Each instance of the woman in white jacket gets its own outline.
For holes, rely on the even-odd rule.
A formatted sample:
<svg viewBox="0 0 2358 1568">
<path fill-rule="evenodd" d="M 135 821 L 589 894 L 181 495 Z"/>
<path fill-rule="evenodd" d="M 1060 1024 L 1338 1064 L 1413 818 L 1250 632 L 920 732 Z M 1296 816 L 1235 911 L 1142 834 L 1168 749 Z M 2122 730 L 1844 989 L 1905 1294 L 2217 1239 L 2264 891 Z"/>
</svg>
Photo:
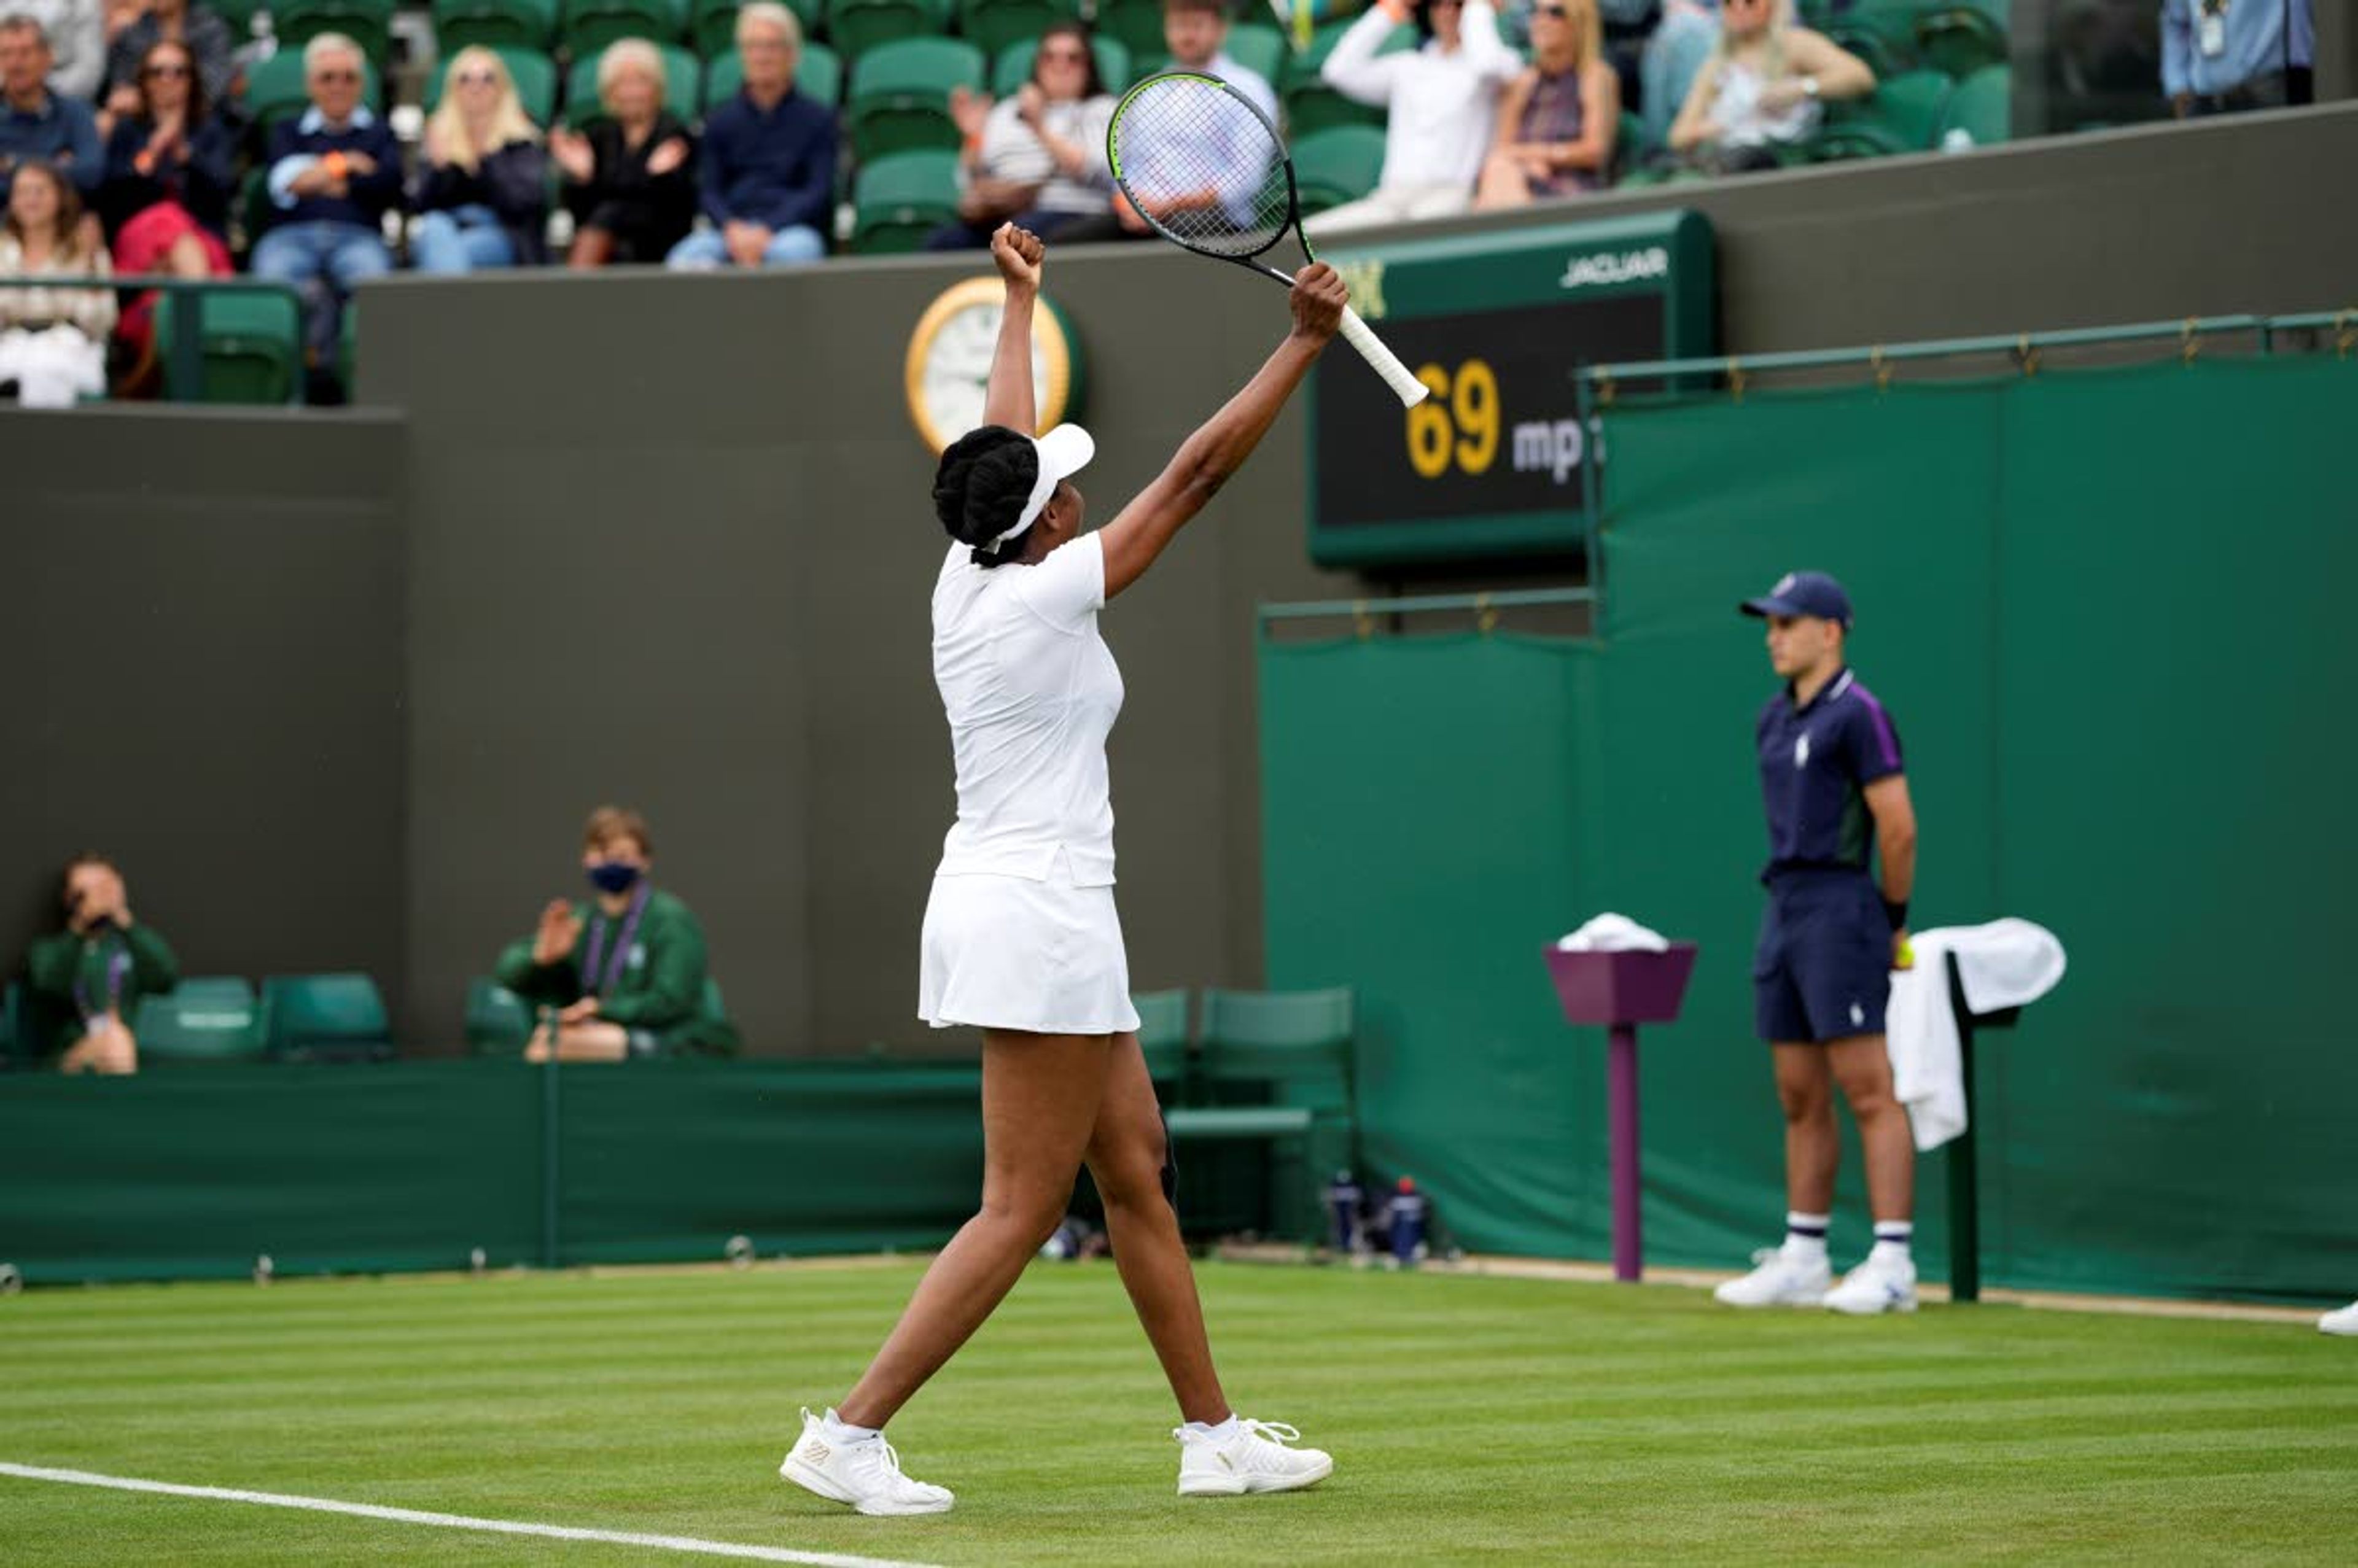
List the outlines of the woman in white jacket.
<svg viewBox="0 0 2358 1568">
<path fill-rule="evenodd" d="M 35 406 L 69 407 L 81 396 L 105 392 L 105 343 L 117 319 L 114 295 L 106 288 L 71 288 L 28 282 L 0 288 L 0 399 Z M 81 221 L 81 206 L 73 187 L 53 165 L 36 159 L 18 165 L 9 191 L 6 218 L 0 225 L 0 276 L 97 276 L 110 274 L 107 253 Z"/>
<path fill-rule="evenodd" d="M 1455 215 L 1468 211 L 1491 140 L 1500 92 L 1525 69 L 1523 60 L 1502 41 L 1489 0 L 1382 0 L 1346 31 L 1321 69 L 1327 84 L 1357 102 L 1388 107 L 1386 153 L 1378 187 L 1368 197 L 1320 213 L 1305 225 L 1311 233 L 1322 236 L 1347 229 Z M 1413 20 L 1424 40 L 1417 50 L 1378 55 L 1385 39 L 1397 27 Z"/>
</svg>

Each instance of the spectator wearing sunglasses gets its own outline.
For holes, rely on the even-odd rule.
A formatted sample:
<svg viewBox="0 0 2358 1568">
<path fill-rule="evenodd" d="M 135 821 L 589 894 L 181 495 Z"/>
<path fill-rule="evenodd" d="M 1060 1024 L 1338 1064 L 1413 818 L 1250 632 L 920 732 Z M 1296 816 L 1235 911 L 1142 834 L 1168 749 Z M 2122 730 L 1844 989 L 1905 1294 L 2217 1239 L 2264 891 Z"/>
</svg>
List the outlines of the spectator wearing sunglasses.
<svg viewBox="0 0 2358 1568">
<path fill-rule="evenodd" d="M 1385 157 L 1377 188 L 1369 196 L 1321 213 L 1305 226 L 1317 236 L 1363 226 L 1452 215 L 1468 210 L 1489 148 L 1499 93 L 1524 69 L 1522 60 L 1502 42 L 1489 0 L 1381 0 L 1339 38 L 1321 70 L 1326 84 L 1358 102 L 1388 109 Z M 1412 19 L 1423 41 L 1417 49 L 1379 56 L 1380 46 L 1397 27 Z"/>
<path fill-rule="evenodd" d="M 255 276 L 293 284 L 304 298 L 314 395 L 330 400 L 338 395 L 328 373 L 334 363 L 343 306 L 360 281 L 389 272 L 394 263 L 382 233 L 384 216 L 403 205 L 403 170 L 400 151 L 388 127 L 362 103 L 363 57 L 358 46 L 345 35 L 322 32 L 305 45 L 304 62 L 310 105 L 299 118 L 283 122 L 271 135 L 265 167 L 274 221 L 254 247 L 251 265 Z"/>
<path fill-rule="evenodd" d="M 1531 16 L 1533 65 L 1509 83 L 1501 100 L 1497 135 L 1477 191 L 1476 206 L 1486 211 L 1520 206 L 1535 200 L 1595 190 L 1605 183 L 1614 157 L 1620 110 L 1618 75 L 1602 57 L 1600 19 L 1594 0 L 1541 0 Z"/>
<path fill-rule="evenodd" d="M 1053 24 L 1040 38 L 1030 78 L 1017 92 L 995 104 L 962 87 L 952 90 L 951 109 L 967 138 L 960 164 L 963 180 L 958 220 L 936 230 L 926 244 L 932 250 L 986 248 L 999 224 L 1007 221 L 1048 240 L 1068 224 L 1106 212 L 1115 189 L 1105 151 L 1114 101 L 1099 78 L 1087 27 L 1076 20 Z"/>
<path fill-rule="evenodd" d="M 1724 0 L 1720 39 L 1689 92 L 1668 138 L 1672 150 L 1710 172 L 1724 173 L 1779 167 L 1781 153 L 1805 144 L 1822 123 L 1822 102 L 1866 96 L 1877 87 L 1871 68 L 1822 35 L 1792 23 L 1792 0 Z"/>
<path fill-rule="evenodd" d="M 201 84 L 204 103 L 222 112 L 233 103 L 236 76 L 235 40 L 227 23 L 211 9 L 189 0 L 150 0 L 143 11 L 111 39 L 106 55 L 106 77 L 101 104 L 101 118 L 109 123 L 141 112 L 141 71 L 151 50 L 160 42 L 177 42 L 188 49 Z"/>
<path fill-rule="evenodd" d="M 525 114 L 503 60 L 490 49 L 474 45 L 460 50 L 448 68 L 441 102 L 424 127 L 422 152 L 427 168 L 417 201 L 421 215 L 411 238 L 415 263 L 420 272 L 446 274 L 542 263 L 546 258 L 548 163 L 539 130 Z"/>
</svg>

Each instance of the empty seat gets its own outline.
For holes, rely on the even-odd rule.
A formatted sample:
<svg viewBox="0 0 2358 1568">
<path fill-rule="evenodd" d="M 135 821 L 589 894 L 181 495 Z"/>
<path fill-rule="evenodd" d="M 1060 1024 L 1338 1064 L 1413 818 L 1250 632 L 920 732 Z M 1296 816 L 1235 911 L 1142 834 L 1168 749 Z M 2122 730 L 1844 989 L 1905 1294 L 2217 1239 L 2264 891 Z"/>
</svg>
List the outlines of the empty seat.
<svg viewBox="0 0 2358 1568">
<path fill-rule="evenodd" d="M 1131 1000 L 1141 1020 L 1138 1036 L 1147 1068 L 1163 1104 L 1169 1108 L 1186 1104 L 1192 1086 L 1189 1066 L 1189 997 L 1184 988 L 1134 994 Z"/>
<path fill-rule="evenodd" d="M 871 49 L 891 42 L 914 38 L 941 38 L 949 31 L 952 0 L 828 0 L 828 38 L 849 69 Z"/>
<path fill-rule="evenodd" d="M 687 24 L 686 0 L 563 0 L 559 26 L 560 39 L 578 59 L 593 57 L 613 42 L 627 38 L 643 38 L 660 44 L 676 44 L 685 36 Z"/>
<path fill-rule="evenodd" d="M 1943 112 L 1952 88 L 1947 77 L 1935 70 L 1914 70 L 1880 81 L 1874 92 L 1866 98 L 1827 104 L 1825 122 L 1811 148 L 1811 157 L 1823 160 L 1872 157 L 1930 150 L 1935 144 Z"/>
<path fill-rule="evenodd" d="M 532 1008 L 520 997 L 488 977 L 478 977 L 469 981 L 463 1030 L 471 1053 L 479 1055 L 519 1054 L 528 1042 L 535 1025 Z"/>
<path fill-rule="evenodd" d="M 1332 126 L 1302 138 L 1292 146 L 1298 196 L 1304 217 L 1363 198 L 1374 189 L 1382 169 L 1386 140 L 1383 129 L 1369 125 L 1347 124 Z"/>
<path fill-rule="evenodd" d="M 849 249 L 859 254 L 892 254 L 919 250 L 932 231 L 956 218 L 958 194 L 957 153 L 939 150 L 923 150 L 887 155 L 861 168 L 854 182 L 855 222 Z"/>
<path fill-rule="evenodd" d="M 735 42 L 735 25 L 741 0 L 689 0 L 689 36 L 698 52 L 708 59 L 733 49 Z M 797 17 L 806 45 L 820 34 L 824 19 L 822 0 L 783 0 Z"/>
<path fill-rule="evenodd" d="M 1998 145 L 2010 138 L 2011 76 L 2006 65 L 1992 65 L 1974 73 L 1959 83 L 1948 100 L 1942 117 L 1942 132 L 1943 146 L 1950 135 L 1961 131 L 1975 145 Z"/>
<path fill-rule="evenodd" d="M 508 50 L 547 51 L 557 40 L 558 0 L 435 0 L 431 9 L 438 49 L 445 59 L 465 47 L 479 45 Z"/>
<path fill-rule="evenodd" d="M 132 1026 L 143 1062 L 219 1062 L 259 1059 L 266 1048 L 262 1011 L 253 986 L 242 978 L 188 978 L 168 994 L 143 997 L 136 1010 Z"/>
<path fill-rule="evenodd" d="M 273 28 L 280 52 L 292 52 L 299 59 L 303 45 L 317 35 L 332 32 L 350 37 L 372 62 L 385 60 L 389 51 L 395 0 L 277 0 L 271 7 Z"/>
<path fill-rule="evenodd" d="M 845 118 L 854 153 L 862 162 L 894 153 L 932 148 L 957 149 L 962 136 L 949 112 L 949 94 L 957 86 L 979 92 L 984 85 L 984 57 L 973 45 L 949 38 L 915 38 L 880 45 L 852 63 Z"/>
<path fill-rule="evenodd" d="M 156 316 L 156 352 L 165 368 L 167 395 L 172 401 L 224 404 L 287 404 L 297 400 L 303 384 L 302 317 L 296 295 L 287 287 L 247 285 L 204 288 L 200 306 L 191 306 L 189 296 L 174 289 L 159 294 Z M 196 387 L 179 385 L 174 380 L 172 346 L 179 318 L 193 308 L 200 312 L 201 380 Z"/>
<path fill-rule="evenodd" d="M 956 0 L 959 33 L 992 58 L 1015 42 L 1036 38 L 1053 23 L 1079 16 L 1077 0 Z"/>
<path fill-rule="evenodd" d="M 261 994 L 269 1054 L 284 1059 L 324 1061 L 380 1060 L 395 1054 L 389 1021 L 382 995 L 373 979 L 361 973 L 330 973 L 265 978 Z"/>
</svg>

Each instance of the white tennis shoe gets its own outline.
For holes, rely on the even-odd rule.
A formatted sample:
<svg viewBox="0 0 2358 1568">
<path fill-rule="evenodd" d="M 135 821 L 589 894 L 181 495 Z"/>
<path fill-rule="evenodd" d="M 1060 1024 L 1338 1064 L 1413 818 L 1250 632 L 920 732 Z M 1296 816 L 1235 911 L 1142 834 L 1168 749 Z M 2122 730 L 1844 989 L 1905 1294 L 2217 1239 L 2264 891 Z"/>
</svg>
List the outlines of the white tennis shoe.
<svg viewBox="0 0 2358 1568">
<path fill-rule="evenodd" d="M 1333 1472 L 1333 1459 L 1324 1451 L 1286 1446 L 1300 1440 L 1300 1433 L 1289 1425 L 1240 1419 L 1236 1434 L 1224 1442 L 1184 1426 L 1174 1430 L 1183 1450 L 1177 1488 L 1179 1496 L 1228 1496 L 1293 1490 L 1314 1486 Z"/>
<path fill-rule="evenodd" d="M 914 1480 L 902 1474 L 898 1454 L 882 1435 L 849 1443 L 837 1443 L 827 1436 L 824 1419 L 803 1409 L 804 1434 L 780 1465 L 780 1476 L 820 1497 L 849 1505 L 865 1516 L 893 1516 L 943 1513 L 953 1508 L 954 1495 L 946 1488 Z"/>
<path fill-rule="evenodd" d="M 1775 1306 L 1814 1307 L 1823 1304 L 1832 1281 L 1829 1266 L 1822 1256 L 1807 1261 L 1791 1257 L 1783 1248 L 1763 1249 L 1754 1254 L 1755 1269 L 1745 1276 L 1721 1283 L 1713 1293 L 1723 1303 L 1749 1308 Z"/>
<path fill-rule="evenodd" d="M 2348 1336 L 2358 1336 L 2358 1302 L 2353 1302 L 2351 1305 L 2324 1314 L 2320 1318 L 2318 1325 L 2321 1332 L 2331 1335 Z"/>
<path fill-rule="evenodd" d="M 1849 1272 L 1843 1281 L 1824 1296 L 1825 1307 L 1854 1315 L 1871 1315 L 1888 1312 L 1911 1313 L 1917 1309 L 1916 1272 L 1910 1259 L 1888 1258 L 1879 1260 L 1874 1254 Z"/>
</svg>

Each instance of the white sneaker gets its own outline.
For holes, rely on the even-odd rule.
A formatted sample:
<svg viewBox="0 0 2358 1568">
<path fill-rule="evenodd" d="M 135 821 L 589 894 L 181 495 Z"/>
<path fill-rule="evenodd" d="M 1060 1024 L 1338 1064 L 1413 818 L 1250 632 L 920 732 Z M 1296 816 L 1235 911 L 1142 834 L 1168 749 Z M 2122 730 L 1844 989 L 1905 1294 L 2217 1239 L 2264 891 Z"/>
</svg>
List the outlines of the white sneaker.
<svg viewBox="0 0 2358 1568">
<path fill-rule="evenodd" d="M 1286 1424 L 1240 1419 L 1237 1434 L 1224 1443 L 1183 1425 L 1173 1433 L 1183 1447 L 1177 1490 L 1180 1496 L 1227 1496 L 1293 1490 L 1314 1486 L 1332 1473 L 1334 1460 L 1324 1451 L 1285 1446 L 1299 1440 L 1299 1431 Z"/>
<path fill-rule="evenodd" d="M 881 1436 L 843 1444 L 827 1439 L 824 1420 L 805 1409 L 803 1436 L 780 1465 L 780 1476 L 825 1498 L 849 1504 L 864 1516 L 892 1516 L 942 1513 L 953 1508 L 954 1495 L 944 1487 L 915 1481 L 902 1475 L 897 1452 Z"/>
<path fill-rule="evenodd" d="M 1771 1306 L 1815 1307 L 1823 1303 L 1831 1281 L 1830 1268 L 1823 1258 L 1806 1261 L 1792 1258 L 1781 1248 L 1760 1250 L 1753 1255 L 1757 1266 L 1750 1273 L 1718 1285 L 1713 1294 L 1724 1303 L 1747 1308 Z"/>
<path fill-rule="evenodd" d="M 2350 1306 L 2325 1314 L 2320 1318 L 2318 1325 L 2320 1331 L 2331 1335 L 2358 1337 L 2358 1302 L 2353 1302 Z"/>
<path fill-rule="evenodd" d="M 1878 1260 L 1871 1254 L 1869 1258 L 1849 1272 L 1839 1285 L 1824 1295 L 1825 1307 L 1855 1315 L 1870 1315 L 1888 1312 L 1910 1313 L 1917 1309 L 1916 1274 L 1911 1259 Z"/>
</svg>

